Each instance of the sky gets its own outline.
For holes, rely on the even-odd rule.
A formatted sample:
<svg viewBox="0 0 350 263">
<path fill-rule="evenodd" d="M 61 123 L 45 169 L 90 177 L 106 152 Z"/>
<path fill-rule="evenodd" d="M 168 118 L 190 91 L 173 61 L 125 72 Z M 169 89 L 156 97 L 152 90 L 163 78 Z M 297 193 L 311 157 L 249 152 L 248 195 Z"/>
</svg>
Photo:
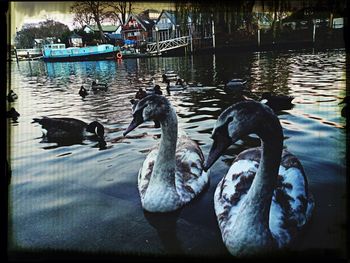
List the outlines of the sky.
<svg viewBox="0 0 350 263">
<path fill-rule="evenodd" d="M 11 43 L 13 43 L 16 31 L 16 29 L 20 31 L 24 23 L 36 23 L 47 19 L 51 19 L 59 21 L 65 24 L 72 30 L 73 28 L 73 14 L 70 13 L 70 8 L 74 2 L 68 1 L 52 1 L 48 2 L 44 1 L 28 2 L 19 2 L 10 2 L 11 25 Z M 134 3 L 137 14 L 143 10 L 148 9 L 156 9 L 160 11 L 163 9 L 173 9 L 174 2 L 146 2 L 138 2 Z"/>
</svg>

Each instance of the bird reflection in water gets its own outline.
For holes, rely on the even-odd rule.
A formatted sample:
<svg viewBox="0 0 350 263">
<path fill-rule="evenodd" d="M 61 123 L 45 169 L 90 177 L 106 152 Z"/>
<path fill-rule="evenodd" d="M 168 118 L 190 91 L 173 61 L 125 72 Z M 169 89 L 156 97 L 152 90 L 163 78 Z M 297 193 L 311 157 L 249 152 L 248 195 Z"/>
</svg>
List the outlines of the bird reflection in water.
<svg viewBox="0 0 350 263">
<path fill-rule="evenodd" d="M 184 253 L 183 248 L 182 250 L 181 244 L 177 236 L 177 229 L 176 227 L 178 218 L 182 209 L 177 210 L 172 212 L 162 213 L 147 212 L 146 210 L 143 211 L 146 219 L 151 226 L 155 228 L 157 232 L 166 253 L 170 255 L 180 255 Z"/>
</svg>

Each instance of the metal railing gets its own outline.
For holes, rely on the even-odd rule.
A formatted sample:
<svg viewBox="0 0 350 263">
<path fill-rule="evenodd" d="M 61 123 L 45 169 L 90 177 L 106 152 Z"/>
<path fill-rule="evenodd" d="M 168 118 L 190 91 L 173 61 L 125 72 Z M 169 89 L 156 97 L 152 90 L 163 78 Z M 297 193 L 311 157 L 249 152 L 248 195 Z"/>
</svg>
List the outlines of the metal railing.
<svg viewBox="0 0 350 263">
<path fill-rule="evenodd" d="M 147 48 L 149 53 L 156 53 L 165 51 L 181 47 L 186 46 L 189 44 L 189 36 L 182 36 L 184 37 L 175 38 L 162 41 L 159 41 L 157 47 L 157 42 L 149 43 L 147 44 Z"/>
</svg>

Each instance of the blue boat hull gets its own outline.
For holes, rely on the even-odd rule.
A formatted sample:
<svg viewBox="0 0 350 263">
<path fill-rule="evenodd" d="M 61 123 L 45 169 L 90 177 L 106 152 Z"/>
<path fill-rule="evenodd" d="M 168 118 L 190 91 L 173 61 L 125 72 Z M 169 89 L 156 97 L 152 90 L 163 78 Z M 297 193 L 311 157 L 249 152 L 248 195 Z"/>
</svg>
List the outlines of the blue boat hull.
<svg viewBox="0 0 350 263">
<path fill-rule="evenodd" d="M 43 57 L 44 61 L 76 61 L 93 60 L 116 59 L 116 54 L 120 49 L 119 47 L 115 47 L 109 44 L 105 44 L 96 46 L 90 46 L 78 48 L 77 47 L 69 48 L 65 48 L 64 44 L 49 44 L 44 46 L 43 53 Z"/>
<path fill-rule="evenodd" d="M 43 57 L 43 60 L 46 61 L 52 62 L 63 61 L 89 61 L 98 60 L 115 59 L 116 57 L 116 51 L 111 51 L 113 52 L 98 54 L 89 54 L 80 56 L 76 56 L 58 57 Z"/>
</svg>

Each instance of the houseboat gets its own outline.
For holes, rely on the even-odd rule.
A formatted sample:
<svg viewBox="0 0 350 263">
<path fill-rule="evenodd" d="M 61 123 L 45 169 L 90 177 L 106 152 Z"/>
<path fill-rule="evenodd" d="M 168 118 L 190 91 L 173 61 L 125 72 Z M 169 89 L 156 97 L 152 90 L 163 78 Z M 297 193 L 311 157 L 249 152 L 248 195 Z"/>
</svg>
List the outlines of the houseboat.
<svg viewBox="0 0 350 263">
<path fill-rule="evenodd" d="M 71 61 L 92 60 L 115 59 L 116 54 L 121 48 L 108 44 L 104 44 L 96 46 L 80 47 L 72 47 L 66 48 L 65 44 L 48 44 L 43 46 L 43 57 L 44 61 Z"/>
<path fill-rule="evenodd" d="M 15 57 L 14 58 L 17 56 L 17 59 L 20 60 L 32 60 L 41 58 L 42 54 L 42 50 L 39 48 L 32 48 L 28 49 L 13 49 Z"/>
</svg>

